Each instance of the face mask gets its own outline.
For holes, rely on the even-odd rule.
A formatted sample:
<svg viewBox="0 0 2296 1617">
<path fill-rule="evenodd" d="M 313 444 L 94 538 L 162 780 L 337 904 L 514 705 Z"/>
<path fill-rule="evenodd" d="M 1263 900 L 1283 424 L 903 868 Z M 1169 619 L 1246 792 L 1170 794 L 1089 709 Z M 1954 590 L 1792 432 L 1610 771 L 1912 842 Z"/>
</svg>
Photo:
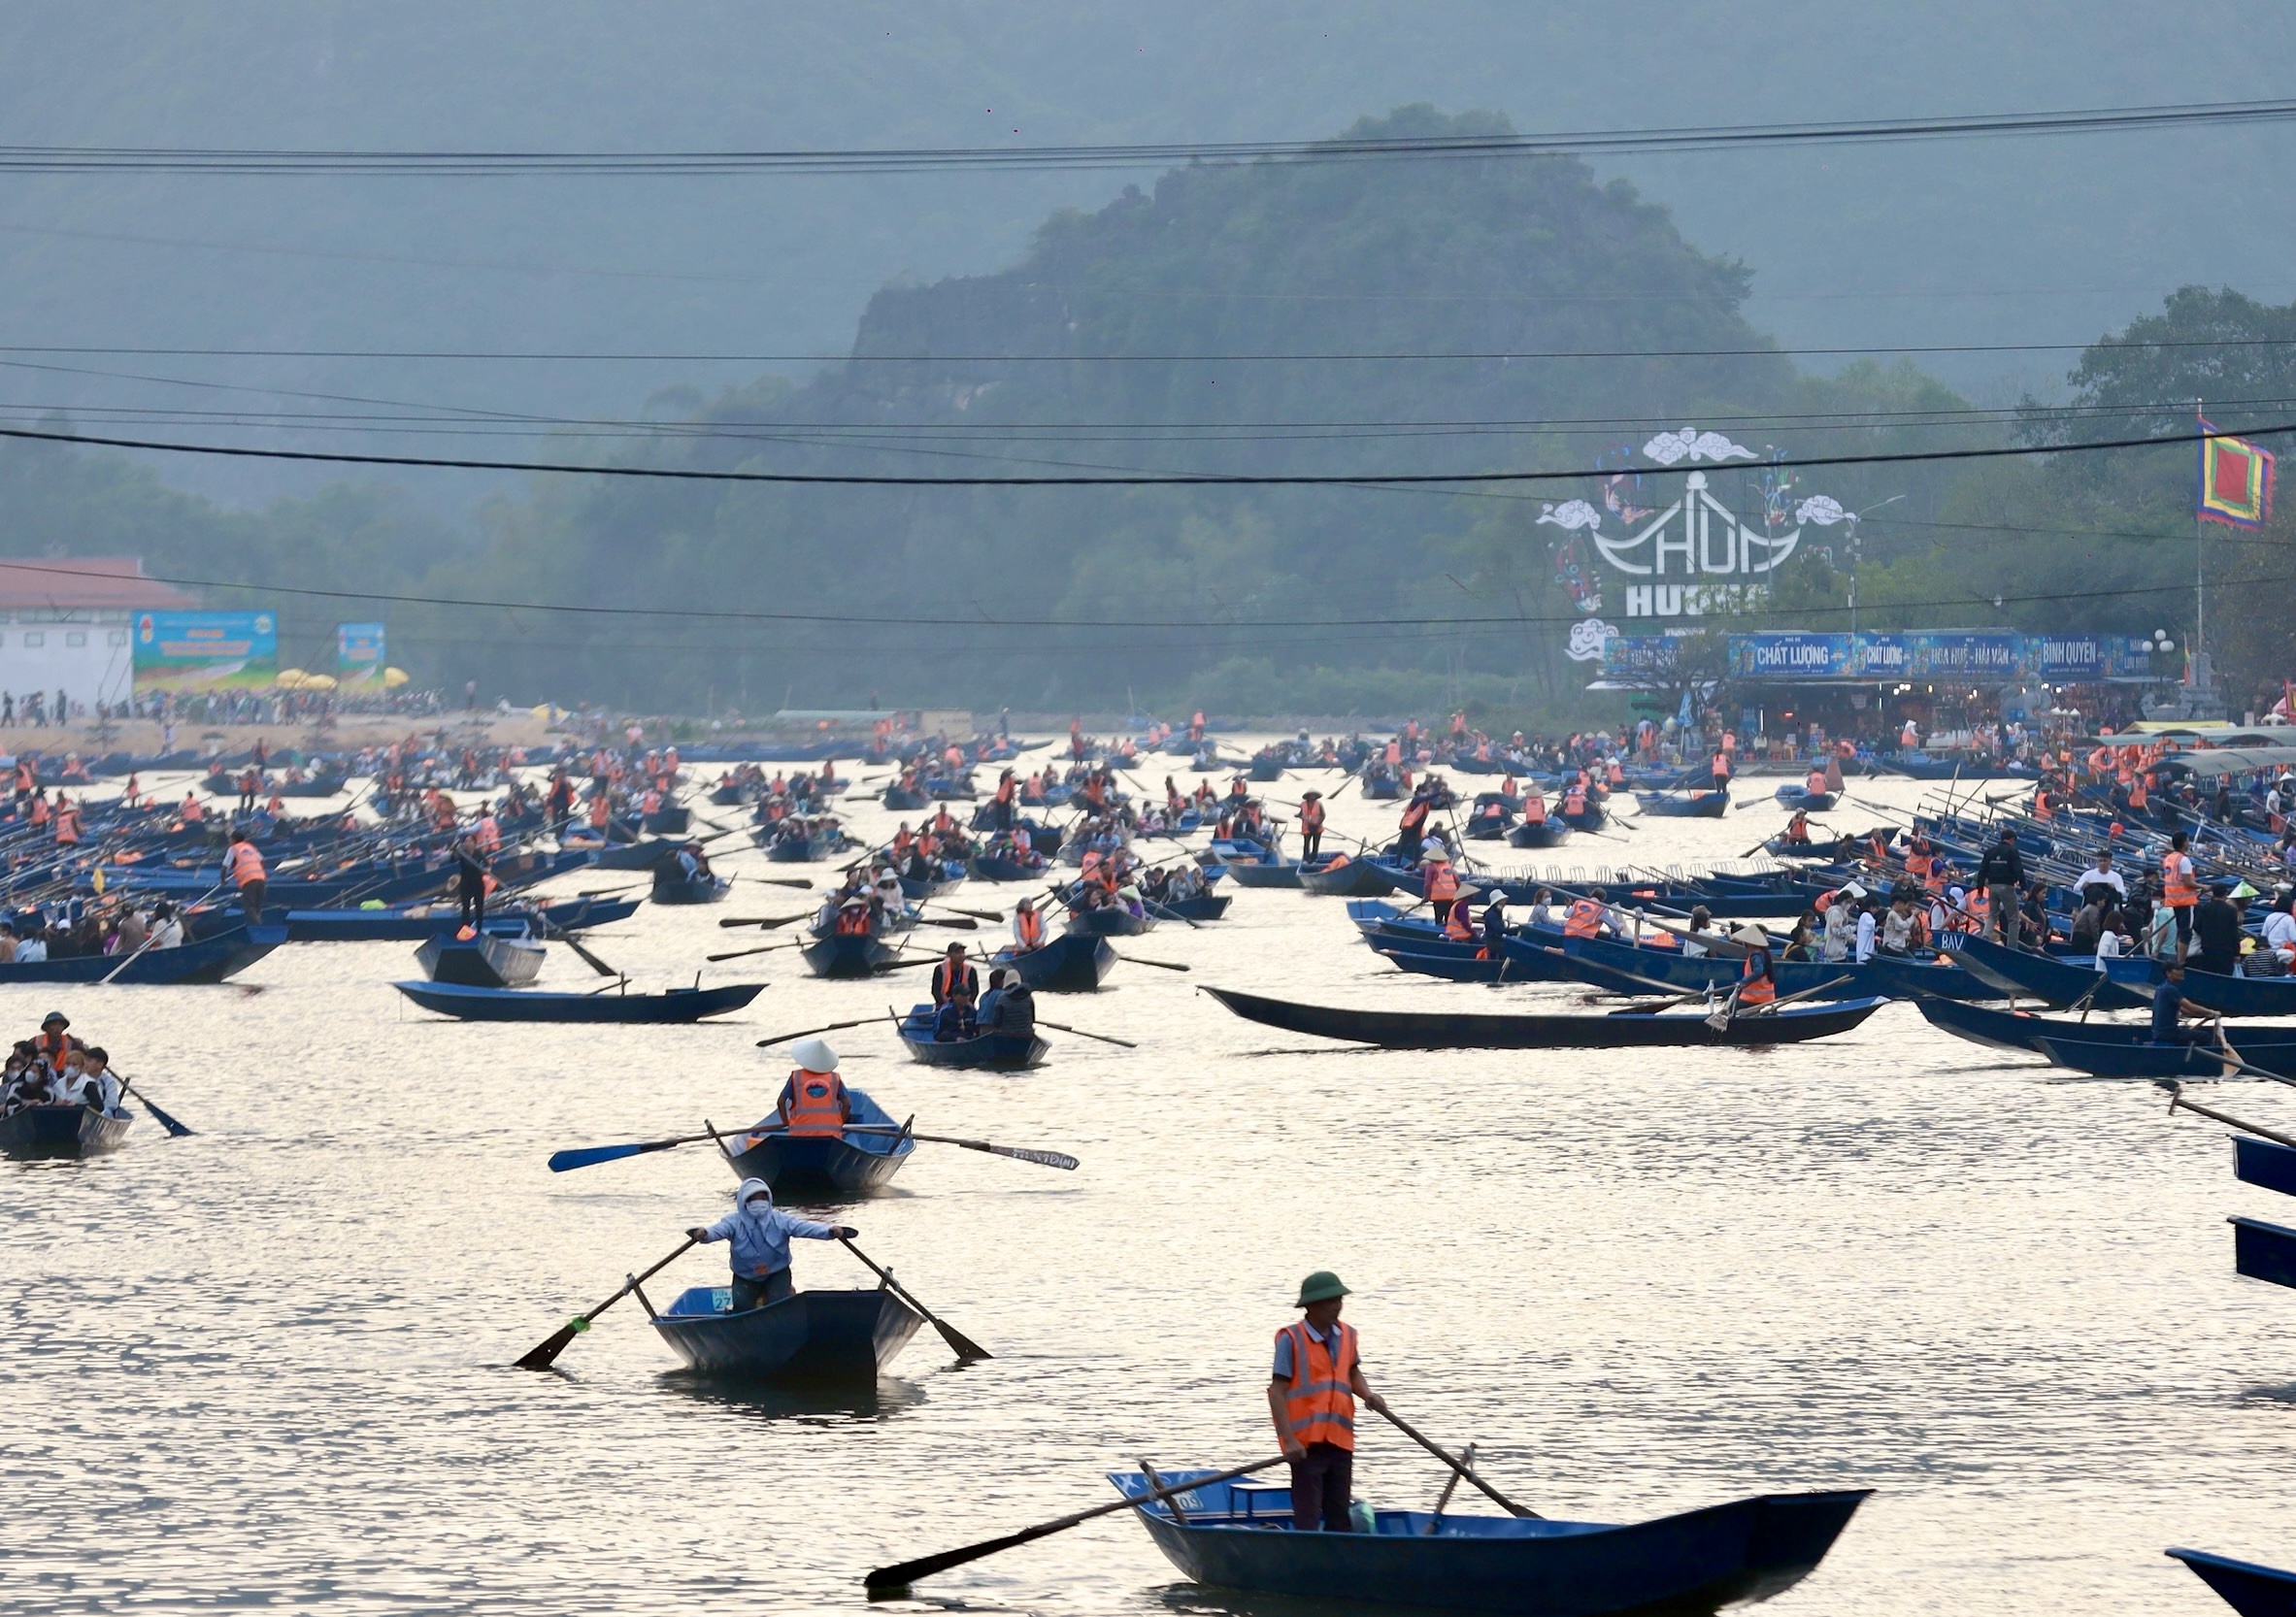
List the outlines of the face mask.
<svg viewBox="0 0 2296 1617">
<path fill-rule="evenodd" d="M 762 1218 L 770 1214 L 772 1210 L 772 1202 L 761 1198 L 753 1200 L 747 1204 L 745 1209 L 749 1215 Z"/>
</svg>

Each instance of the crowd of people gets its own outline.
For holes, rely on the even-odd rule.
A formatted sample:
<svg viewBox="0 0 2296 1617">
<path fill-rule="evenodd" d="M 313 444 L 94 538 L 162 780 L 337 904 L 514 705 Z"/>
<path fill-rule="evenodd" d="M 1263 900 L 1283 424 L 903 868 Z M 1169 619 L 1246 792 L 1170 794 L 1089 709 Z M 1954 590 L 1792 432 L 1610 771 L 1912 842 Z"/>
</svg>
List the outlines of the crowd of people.
<svg viewBox="0 0 2296 1617">
<path fill-rule="evenodd" d="M 126 1087 L 111 1070 L 107 1052 L 69 1034 L 70 1020 L 58 1010 L 46 1015 L 37 1036 L 15 1042 L 0 1068 L 0 1116 L 41 1106 L 80 1106 L 111 1114 L 118 1110 Z"/>
</svg>

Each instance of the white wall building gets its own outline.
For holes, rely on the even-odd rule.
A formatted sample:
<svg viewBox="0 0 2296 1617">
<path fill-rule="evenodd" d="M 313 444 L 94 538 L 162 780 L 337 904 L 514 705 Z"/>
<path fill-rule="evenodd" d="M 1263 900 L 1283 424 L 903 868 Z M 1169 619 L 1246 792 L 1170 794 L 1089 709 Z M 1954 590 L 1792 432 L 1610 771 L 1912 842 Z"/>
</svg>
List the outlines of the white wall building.
<svg viewBox="0 0 2296 1617">
<path fill-rule="evenodd" d="M 140 611 L 195 610 L 197 599 L 144 575 L 140 559 L 76 557 L 0 562 L 0 691 L 13 696 L 19 720 L 28 697 L 40 691 L 52 722 L 59 690 L 76 709 L 126 701 L 133 689 L 132 619 Z"/>
</svg>

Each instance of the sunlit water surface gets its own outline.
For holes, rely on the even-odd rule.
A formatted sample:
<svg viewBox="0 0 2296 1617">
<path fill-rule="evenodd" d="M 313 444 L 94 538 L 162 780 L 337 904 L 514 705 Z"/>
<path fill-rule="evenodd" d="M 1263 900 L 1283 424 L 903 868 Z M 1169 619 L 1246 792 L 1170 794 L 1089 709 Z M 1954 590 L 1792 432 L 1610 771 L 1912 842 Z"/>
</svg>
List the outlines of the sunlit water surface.
<svg viewBox="0 0 2296 1617">
<path fill-rule="evenodd" d="M 868 1250 L 996 1358 L 960 1370 L 928 1329 L 871 1396 L 795 1398 L 694 1383 L 628 1303 L 538 1375 L 509 1362 L 725 1207 L 731 1176 L 700 1147 L 552 1176 L 549 1151 L 754 1120 L 788 1065 L 754 1040 L 905 1005 L 918 978 L 818 983 L 788 953 L 703 968 L 704 981 L 772 980 L 746 1014 L 694 1029 L 465 1027 L 415 1013 L 387 984 L 416 971 L 403 944 L 292 946 L 222 989 L 0 990 L 18 1028 L 56 1003 L 199 1134 L 172 1142 L 144 1121 L 126 1152 L 95 1163 L 0 1166 L 5 1603 L 14 1614 L 283 1605 L 453 1613 L 856 1611 L 865 1569 L 1100 1502 L 1108 1468 L 1234 1464 L 1271 1450 L 1263 1395 L 1271 1340 L 1303 1272 L 1329 1266 L 1347 1278 L 1371 1377 L 1422 1431 L 1480 1447 L 1489 1473 L 1547 1515 L 1630 1520 L 1771 1489 L 1878 1489 L 1820 1572 L 1772 1607 L 1783 1613 L 2207 1612 L 2214 1599 L 2159 1551 L 2171 1542 L 2296 1561 L 2296 1298 L 2233 1276 L 2226 1214 L 2296 1212 L 2233 1180 L 2224 1136 L 2140 1086 L 2052 1081 L 2039 1064 L 1948 1040 L 1894 1006 L 1844 1040 L 1763 1052 L 1389 1054 L 1327 1046 L 1235 1020 L 1194 989 L 1215 983 L 1337 1004 L 1573 1008 L 1572 991 L 1404 979 L 1354 942 L 1339 900 L 1249 891 L 1216 927 L 1165 926 L 1121 947 L 1193 972 L 1121 966 L 1098 996 L 1044 998 L 1043 1015 L 1139 1042 L 1137 1052 L 1059 1035 L 1050 1064 L 1023 1076 L 969 1076 L 912 1066 L 882 1024 L 835 1035 L 849 1078 L 922 1129 L 1075 1152 L 1076 1174 L 922 1145 L 888 1194 L 847 1210 Z M 922 1600 L 1046 1613 L 1156 1614 L 1243 1608 L 1186 1585 L 1121 1514 L 920 1586 Z M 704 954 L 754 939 L 716 922 L 800 907 L 746 878 L 727 908 L 644 909 L 591 944 L 646 986 L 690 980 Z M 1783 819 L 1751 781 L 1727 820 L 1661 822 L 1564 850 L 1563 866 L 1734 857 Z M 1381 1504 L 1425 1506 L 1442 1479 L 1427 1457 L 1375 1425 L 1360 1456 L 1358 1493 Z M 801 1285 L 869 1283 L 834 1245 L 799 1243 Z M 2218 1102 L 2286 1127 L 2296 1104 L 2227 1085 Z M 1383 834 L 1394 809 L 1337 801 L 1334 829 Z M 691 1254 L 649 1290 L 721 1274 L 715 1252 Z M 746 847 L 722 862 L 745 878 L 791 874 Z M 597 981 L 558 949 L 545 983 Z M 1922 789 L 1903 781 L 1858 790 L 1902 805 Z"/>
</svg>

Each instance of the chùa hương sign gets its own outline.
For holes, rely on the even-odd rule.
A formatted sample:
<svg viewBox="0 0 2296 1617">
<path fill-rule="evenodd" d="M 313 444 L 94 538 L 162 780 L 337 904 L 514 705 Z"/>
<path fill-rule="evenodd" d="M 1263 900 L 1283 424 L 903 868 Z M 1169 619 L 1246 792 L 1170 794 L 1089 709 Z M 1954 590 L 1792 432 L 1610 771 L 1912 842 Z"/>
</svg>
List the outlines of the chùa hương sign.
<svg viewBox="0 0 2296 1617">
<path fill-rule="evenodd" d="M 1661 509 L 1637 504 L 1646 472 L 1625 469 L 1605 478 L 1602 509 L 1582 498 L 1544 507 L 1537 521 L 1565 531 L 1556 544 L 1557 577 L 1582 614 L 1601 610 L 1606 589 L 1616 583 L 1627 618 L 1674 618 L 1746 610 L 1765 600 L 1769 576 L 1795 553 L 1807 525 L 1829 527 L 1852 515 L 1831 496 L 1792 497 L 1795 479 L 1777 466 L 1761 466 L 1761 520 L 1746 520 L 1717 498 L 1704 470 L 1688 470 L 1680 498 Z M 1761 456 L 1720 434 L 1687 428 L 1656 435 L 1643 446 L 1643 454 L 1667 469 L 1680 462 L 1760 462 Z M 1608 578 L 1587 552 L 1587 545 L 1618 578 Z M 1615 538 L 1603 533 L 1606 514 L 1620 526 Z"/>
</svg>

